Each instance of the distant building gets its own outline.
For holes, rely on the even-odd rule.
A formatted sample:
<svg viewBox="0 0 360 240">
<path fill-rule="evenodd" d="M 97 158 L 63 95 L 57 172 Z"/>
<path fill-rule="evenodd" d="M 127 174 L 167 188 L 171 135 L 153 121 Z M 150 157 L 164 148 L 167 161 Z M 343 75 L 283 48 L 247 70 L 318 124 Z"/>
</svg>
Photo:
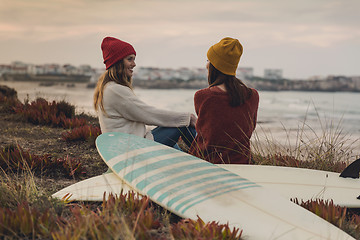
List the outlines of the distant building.
<svg viewBox="0 0 360 240">
<path fill-rule="evenodd" d="M 2 74 L 9 73 L 11 72 L 11 67 L 10 65 L 0 64 L 0 77 Z"/>
<path fill-rule="evenodd" d="M 30 64 L 28 65 L 28 69 L 27 73 L 30 74 L 36 75 L 37 74 L 45 74 L 45 70 L 43 66 L 39 65 Z"/>
<path fill-rule="evenodd" d="M 197 68 L 193 70 L 194 72 L 194 76 L 193 74 L 194 79 L 201 80 L 207 80 L 208 71 L 205 67 L 203 68 Z"/>
<path fill-rule="evenodd" d="M 314 80 L 326 80 L 326 77 L 321 75 L 313 75 L 315 76 L 311 76 L 306 80 L 311 80 L 309 81 Z"/>
<path fill-rule="evenodd" d="M 350 78 L 353 80 L 354 84 L 354 89 L 356 90 L 360 90 L 360 76 L 354 76 Z"/>
<path fill-rule="evenodd" d="M 134 77 L 135 79 L 144 80 L 151 80 L 151 76 L 150 75 L 153 70 L 152 68 L 148 67 L 138 67 L 134 69 Z"/>
<path fill-rule="evenodd" d="M 62 67 L 58 64 L 44 64 L 43 67 L 45 71 L 44 72 L 48 74 L 63 74 L 64 72 L 63 67 Z"/>
<path fill-rule="evenodd" d="M 89 65 L 81 65 L 78 67 L 68 64 L 62 65 L 53 63 L 51 64 L 45 64 L 39 65 L 24 63 L 20 61 L 15 61 L 8 65 L 0 64 L 0 76 L 1 80 L 12 81 L 63 81 L 67 82 L 71 81 L 86 82 L 91 78 L 94 82 L 99 77 L 99 73 Z"/>
<path fill-rule="evenodd" d="M 134 79 L 143 80 L 175 80 L 179 79 L 187 81 L 188 80 L 192 79 L 196 79 L 201 80 L 206 79 L 207 74 L 207 70 L 204 68 L 196 68 L 192 69 L 188 68 L 181 68 L 177 69 L 167 68 L 162 68 L 142 67 L 137 67 L 139 68 L 135 68 L 134 75 Z"/>
<path fill-rule="evenodd" d="M 184 68 L 181 68 L 177 69 L 176 74 L 175 73 L 176 78 L 185 80 L 189 80 L 189 79 L 193 78 L 193 71 L 191 69 L 183 67 Z"/>
<path fill-rule="evenodd" d="M 275 80 L 284 78 L 282 77 L 283 73 L 282 69 L 265 69 L 264 72 L 264 78 L 269 79 L 273 79 Z"/>
<path fill-rule="evenodd" d="M 248 79 L 253 77 L 253 73 L 254 71 L 252 67 L 238 67 L 236 71 L 236 75 L 241 79 Z"/>
</svg>

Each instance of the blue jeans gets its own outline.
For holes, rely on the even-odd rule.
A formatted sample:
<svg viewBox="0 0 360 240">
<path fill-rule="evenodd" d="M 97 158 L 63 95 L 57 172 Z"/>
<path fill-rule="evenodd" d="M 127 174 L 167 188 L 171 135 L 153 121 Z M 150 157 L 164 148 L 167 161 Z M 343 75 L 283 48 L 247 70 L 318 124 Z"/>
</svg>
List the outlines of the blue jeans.
<svg viewBox="0 0 360 240">
<path fill-rule="evenodd" d="M 176 143 L 177 143 L 181 135 L 183 141 L 184 141 L 189 148 L 196 135 L 196 132 L 194 127 L 157 127 L 151 131 L 155 141 L 162 144 L 179 149 Z"/>
</svg>

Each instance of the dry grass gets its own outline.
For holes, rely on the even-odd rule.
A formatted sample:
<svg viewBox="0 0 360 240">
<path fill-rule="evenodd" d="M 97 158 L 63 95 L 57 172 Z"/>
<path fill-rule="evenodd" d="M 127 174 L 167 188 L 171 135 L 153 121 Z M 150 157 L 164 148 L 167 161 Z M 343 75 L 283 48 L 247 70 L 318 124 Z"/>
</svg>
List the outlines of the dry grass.
<svg viewBox="0 0 360 240">
<path fill-rule="evenodd" d="M 341 120 L 336 123 L 332 120 L 327 119 L 323 120 L 318 115 L 318 120 L 321 127 L 320 131 L 316 131 L 306 123 L 306 116 L 302 123 L 295 132 L 288 130 L 283 126 L 283 130 L 286 135 L 285 144 L 283 138 L 281 143 L 270 134 L 266 134 L 264 129 L 258 128 L 256 132 L 262 132 L 263 137 L 260 137 L 259 134 L 255 133 L 252 140 L 252 147 L 253 159 L 255 164 L 273 165 L 277 165 L 294 167 L 298 167 L 336 172 L 340 172 L 350 163 L 360 157 L 353 152 L 359 143 L 359 139 L 352 139 L 351 136 L 344 133 L 341 127 Z"/>
</svg>

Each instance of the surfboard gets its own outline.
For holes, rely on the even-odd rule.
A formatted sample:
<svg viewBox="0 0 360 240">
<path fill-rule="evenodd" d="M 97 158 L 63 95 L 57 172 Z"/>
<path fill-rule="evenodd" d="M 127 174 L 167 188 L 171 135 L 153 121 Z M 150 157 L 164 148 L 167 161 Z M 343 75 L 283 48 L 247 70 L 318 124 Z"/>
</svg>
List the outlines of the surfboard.
<svg viewBox="0 0 360 240">
<path fill-rule="evenodd" d="M 107 200 L 110 195 L 118 195 L 122 192 L 127 194 L 130 190 L 135 192 L 137 191 L 123 181 L 114 173 L 110 172 L 81 181 L 64 188 L 57 192 L 52 195 L 52 197 L 61 199 L 65 199 L 68 201 L 100 201 Z"/>
<path fill-rule="evenodd" d="M 298 168 L 260 165 L 221 164 L 216 165 L 228 170 L 270 190 L 275 191 L 289 200 L 296 198 L 303 201 L 320 199 L 329 201 L 332 200 L 334 204 L 345 207 L 352 208 L 360 208 L 360 179 L 346 178 L 340 177 L 338 173 L 316 170 Z M 113 173 L 105 173 L 101 175 L 76 183 L 61 190 L 53 195 L 53 197 L 62 198 L 67 194 L 70 194 L 69 200 L 84 201 L 102 201 L 104 197 L 104 192 L 106 200 L 108 194 L 119 194 L 122 189 L 125 193 L 128 191 L 136 191 L 128 185 Z"/>
<path fill-rule="evenodd" d="M 214 221 L 242 229 L 244 238 L 255 239 L 353 239 L 352 237 L 333 225 L 285 198 L 247 179 L 218 166 L 185 153 L 149 140 L 132 135 L 117 132 L 115 133 L 105 133 L 96 138 L 96 145 L 99 153 L 107 165 L 117 176 L 142 195 L 147 195 L 151 200 L 179 216 L 185 218 L 197 219 L 199 215 L 205 222 Z"/>
<path fill-rule="evenodd" d="M 219 166 L 267 188 L 277 192 L 288 199 L 297 199 L 305 201 L 310 200 L 315 200 L 319 199 L 324 200 L 333 200 L 333 203 L 340 206 L 351 208 L 360 208 L 360 179 L 348 178 L 340 177 L 340 174 L 333 172 L 299 168 L 272 166 L 252 165 L 222 164 L 219 164 Z"/>
</svg>

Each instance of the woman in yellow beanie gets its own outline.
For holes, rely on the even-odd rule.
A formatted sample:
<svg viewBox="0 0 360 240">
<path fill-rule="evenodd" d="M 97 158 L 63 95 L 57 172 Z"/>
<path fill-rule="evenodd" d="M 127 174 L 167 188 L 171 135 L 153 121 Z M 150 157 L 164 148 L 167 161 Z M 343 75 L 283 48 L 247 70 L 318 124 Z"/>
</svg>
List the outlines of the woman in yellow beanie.
<svg viewBox="0 0 360 240">
<path fill-rule="evenodd" d="M 196 92 L 194 98 L 195 109 L 198 116 L 196 127 L 197 136 L 191 146 L 190 153 L 213 163 L 227 163 L 246 164 L 250 163 L 251 156 L 250 147 L 250 138 L 256 126 L 259 96 L 257 91 L 248 87 L 240 80 L 235 76 L 239 61 L 243 51 L 243 47 L 237 39 L 227 37 L 209 48 L 207 53 L 208 61 L 207 66 L 209 87 Z"/>
</svg>

